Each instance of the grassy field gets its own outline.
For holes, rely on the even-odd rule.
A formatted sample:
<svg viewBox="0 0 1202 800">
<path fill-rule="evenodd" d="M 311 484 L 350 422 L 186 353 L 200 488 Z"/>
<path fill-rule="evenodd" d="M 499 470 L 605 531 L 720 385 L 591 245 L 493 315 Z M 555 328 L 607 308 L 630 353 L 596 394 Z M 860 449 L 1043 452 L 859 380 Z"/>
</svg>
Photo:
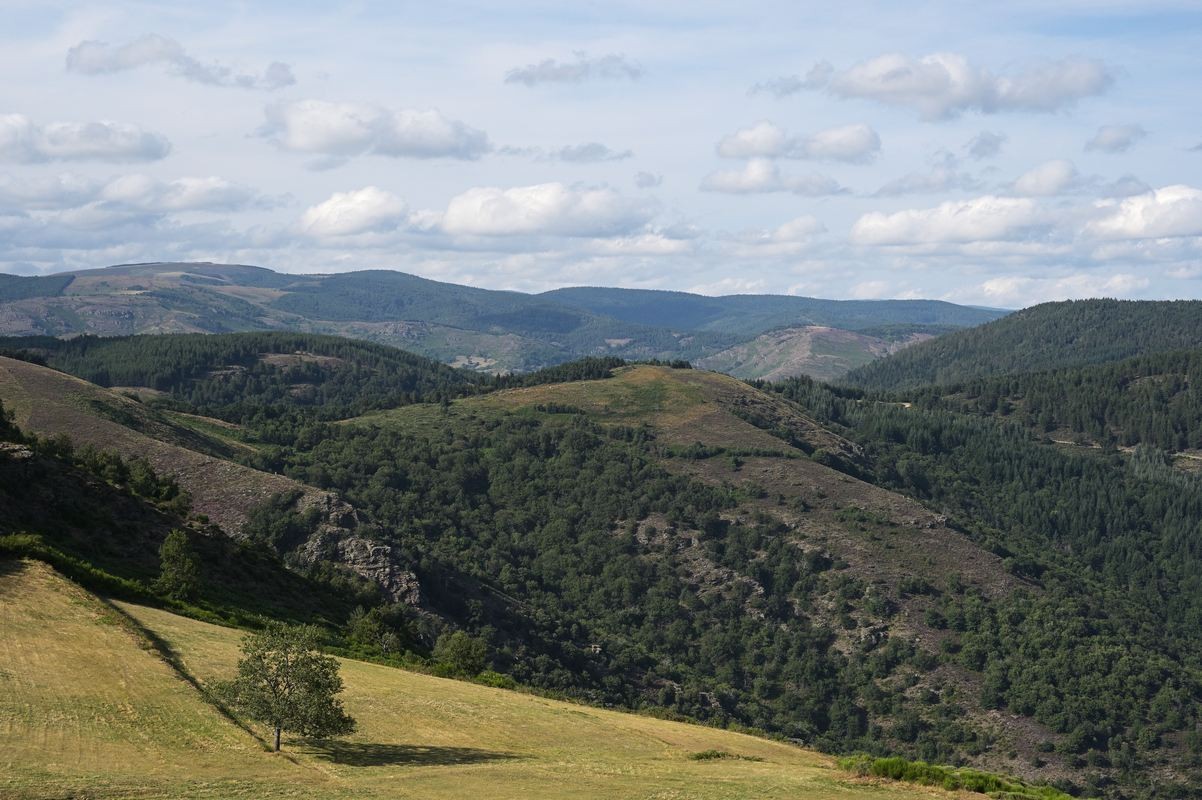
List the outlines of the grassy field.
<svg viewBox="0 0 1202 800">
<path fill-rule="evenodd" d="M 359 733 L 335 743 L 286 740 L 284 754 L 267 753 L 261 742 L 219 714 L 121 622 L 121 615 L 34 562 L 0 562 L 0 796 L 7 798 L 225 797 L 384 798 L 776 798 L 900 800 L 954 796 L 940 790 L 860 780 L 842 772 L 825 756 L 749 736 L 574 705 L 352 661 L 343 661 L 347 706 L 360 723 Z M 119 608 L 166 642 L 191 674 L 204 682 L 231 674 L 241 633 L 150 609 L 125 605 Z M 689 756 L 713 749 L 732 757 L 697 760 Z"/>
</svg>

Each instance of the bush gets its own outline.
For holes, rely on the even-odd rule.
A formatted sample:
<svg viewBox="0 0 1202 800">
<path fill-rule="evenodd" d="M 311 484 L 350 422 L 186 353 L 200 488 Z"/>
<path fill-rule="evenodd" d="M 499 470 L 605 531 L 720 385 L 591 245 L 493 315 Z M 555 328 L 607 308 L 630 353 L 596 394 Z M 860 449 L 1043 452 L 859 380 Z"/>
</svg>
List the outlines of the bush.
<svg viewBox="0 0 1202 800">
<path fill-rule="evenodd" d="M 485 669 L 488 653 L 487 645 L 483 640 L 473 637 L 462 631 L 441 635 L 436 642 L 433 653 L 434 659 L 438 664 L 450 670 L 452 674 L 474 676 L 480 673 Z"/>
</svg>

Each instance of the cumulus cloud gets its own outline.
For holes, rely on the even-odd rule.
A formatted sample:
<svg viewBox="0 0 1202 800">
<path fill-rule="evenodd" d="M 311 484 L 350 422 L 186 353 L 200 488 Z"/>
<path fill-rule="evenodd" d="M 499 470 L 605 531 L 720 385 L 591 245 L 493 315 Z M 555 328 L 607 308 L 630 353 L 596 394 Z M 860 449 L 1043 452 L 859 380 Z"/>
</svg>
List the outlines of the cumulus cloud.
<svg viewBox="0 0 1202 800">
<path fill-rule="evenodd" d="M 635 184 L 638 188 L 653 188 L 663 184 L 663 176 L 659 174 L 641 171 L 635 174 L 634 180 Z"/>
<path fill-rule="evenodd" d="M 790 135 L 783 129 L 768 121 L 762 121 L 750 127 L 739 130 L 723 138 L 717 145 L 717 151 L 720 156 L 731 158 L 786 158 L 864 162 L 874 158 L 880 150 L 880 139 L 878 134 L 867 124 L 854 124 L 826 129 L 811 135 Z"/>
<path fill-rule="evenodd" d="M 216 177 L 185 177 L 166 181 L 139 174 L 122 175 L 106 181 L 65 173 L 60 175 L 18 179 L 8 175 L 0 175 L 0 208 L 38 210 L 91 208 L 92 212 L 137 211 L 158 214 L 183 211 L 235 211 L 254 205 L 263 205 L 267 202 L 253 189 Z"/>
<path fill-rule="evenodd" d="M 679 255 L 691 251 L 694 247 L 693 242 L 687 239 L 674 238 L 661 232 L 651 232 L 635 235 L 596 239 L 590 241 L 587 246 L 588 252 L 608 256 L 635 256 L 639 257 Z"/>
<path fill-rule="evenodd" d="M 186 177 L 164 182 L 144 175 L 127 175 L 115 179 L 106 184 L 99 193 L 100 200 L 152 211 L 232 211 L 242 209 L 261 200 L 254 190 L 218 177 Z"/>
<path fill-rule="evenodd" d="M 805 251 L 815 237 L 825 232 L 826 228 L 818 219 L 810 215 L 802 215 L 784 223 L 774 229 L 766 230 L 756 229 L 744 231 L 735 236 L 727 252 L 736 257 L 757 258 L 794 255 Z"/>
<path fill-rule="evenodd" d="M 969 301 L 997 307 L 1010 308 L 1026 306 L 1034 303 L 1094 297 L 1126 297 L 1147 287 L 1149 279 L 1127 273 L 1100 275 L 1085 273 L 1075 273 L 1060 277 L 1003 276 L 989 279 L 974 289 L 958 292 L 955 298 L 962 302 Z"/>
<path fill-rule="evenodd" d="M 0 114 L 0 160 L 21 163 L 91 160 L 115 162 L 155 161 L 164 158 L 171 150 L 170 142 L 162 135 L 144 130 L 136 125 L 109 121 L 85 122 L 54 122 L 43 125 L 34 122 L 24 114 Z"/>
<path fill-rule="evenodd" d="M 301 217 L 300 226 L 304 233 L 315 238 L 331 238 L 394 230 L 406 220 L 408 208 L 404 201 L 391 193 L 374 186 L 369 186 L 357 190 L 334 193 L 326 200 L 307 209 Z"/>
<path fill-rule="evenodd" d="M 1202 190 L 1186 185 L 1172 185 L 1120 200 L 1101 201 L 1097 205 L 1098 217 L 1087 224 L 1084 230 L 1088 235 L 1103 239 L 1143 239 L 1194 236 L 1202 236 Z"/>
<path fill-rule="evenodd" d="M 623 54 L 609 54 L 591 58 L 586 52 L 574 52 L 575 61 L 560 61 L 549 58 L 537 63 L 509 70 L 505 78 L 505 83 L 518 83 L 529 87 L 549 83 L 581 83 L 589 80 L 608 79 L 621 79 L 638 80 L 645 72 L 640 65 L 629 60 Z"/>
<path fill-rule="evenodd" d="M 962 190 L 966 191 L 978 188 L 981 184 L 974 176 L 960 170 L 953 159 L 948 159 L 942 163 L 938 163 L 927 172 L 912 172 L 891 181 L 882 186 L 875 194 L 879 196 L 899 196 L 913 194 L 938 193 L 947 191 Z"/>
<path fill-rule="evenodd" d="M 1073 162 L 1065 160 L 1052 160 L 1038 166 L 1020 176 L 1013 184 L 1014 193 L 1024 196 L 1056 196 L 1082 187 L 1083 179 Z"/>
<path fill-rule="evenodd" d="M 1143 193 L 1149 190 L 1148 186 L 1133 176 L 1127 175 L 1113 181 L 1107 181 L 1096 175 L 1082 175 L 1071 161 L 1058 159 L 1043 163 L 1023 174 L 1006 188 L 1010 193 L 1021 196 L 1036 197 L 1047 197 L 1071 194 L 1091 194 L 1110 197 L 1120 197 Z"/>
<path fill-rule="evenodd" d="M 66 61 L 68 71 L 91 75 L 121 72 L 152 64 L 166 64 L 170 73 L 187 80 L 215 86 L 274 90 L 295 84 L 295 79 L 291 67 L 283 62 L 273 62 L 261 73 L 240 73 L 229 67 L 217 63 L 205 64 L 188 54 L 178 41 L 156 34 L 148 34 L 121 45 L 112 45 L 105 42 L 90 40 L 81 42 L 68 51 Z"/>
<path fill-rule="evenodd" d="M 947 202 L 933 208 L 905 210 L 893 213 L 873 212 L 861 216 L 852 227 L 850 236 L 852 243 L 867 245 L 899 245 L 957 243 L 1006 240 L 1022 238 L 1032 229 L 1046 223 L 1046 219 L 1031 199 L 987 195 L 968 200 Z"/>
<path fill-rule="evenodd" d="M 848 191 L 831 178 L 817 173 L 801 176 L 789 176 L 782 173 L 775 162 L 762 158 L 753 158 L 741 169 L 716 171 L 705 177 L 700 187 L 704 191 L 737 194 L 788 192 L 804 196 L 826 196 L 844 193 Z"/>
<path fill-rule="evenodd" d="M 828 62 L 817 62 L 804 76 L 798 75 L 783 76 L 756 84 L 750 89 L 749 94 L 768 93 L 780 98 L 795 94 L 805 90 L 819 89 L 825 86 L 829 80 L 834 70 L 833 66 Z"/>
<path fill-rule="evenodd" d="M 581 144 L 564 146 L 555 148 L 506 146 L 497 149 L 497 153 L 502 155 L 523 156 L 545 161 L 560 161 L 572 163 L 599 163 L 624 160 L 633 157 L 634 153 L 630 149 L 619 151 L 598 142 L 589 142 Z"/>
<path fill-rule="evenodd" d="M 616 151 L 603 144 L 596 142 L 583 143 L 585 144 L 564 146 L 554 151 L 553 155 L 557 160 L 576 163 L 591 163 L 622 160 L 633 157 L 632 150 Z"/>
<path fill-rule="evenodd" d="M 101 186 L 97 181 L 75 174 L 66 173 L 52 176 L 37 176 L 21 180 L 10 175 L 0 175 L 0 210 L 22 211 L 65 208 L 82 205 L 95 199 Z"/>
<path fill-rule="evenodd" d="M 1106 65 L 1096 60 L 1073 58 L 1043 62 L 1009 75 L 998 75 L 957 53 L 936 53 L 917 58 L 896 54 L 885 54 L 857 64 L 845 70 L 824 72 L 825 78 L 810 88 L 821 88 L 841 99 L 866 99 L 915 110 L 928 120 L 951 118 L 969 110 L 987 114 L 1005 111 L 1053 112 L 1068 107 L 1084 98 L 1101 94 L 1113 84 L 1114 76 Z"/>
<path fill-rule="evenodd" d="M 313 99 L 271 105 L 266 110 L 266 123 L 258 132 L 282 149 L 340 159 L 365 154 L 372 154 L 392 157 L 476 159 L 490 150 L 491 146 L 485 133 L 456 120 L 449 119 L 436 110 L 389 109 L 368 105 L 335 103 Z"/>
<path fill-rule="evenodd" d="M 1096 151 L 1112 154 L 1126 152 L 1137 142 L 1145 137 L 1147 133 L 1140 125 L 1112 125 L 1100 127 L 1093 137 L 1086 143 L 1084 149 L 1088 151 Z"/>
<path fill-rule="evenodd" d="M 554 182 L 506 189 L 487 187 L 473 188 L 451 199 L 442 220 L 442 229 L 448 233 L 479 236 L 544 235 L 574 237 L 607 237 L 631 233 L 642 227 L 650 218 L 651 210 L 645 201 L 628 199 L 610 188 L 577 188 Z"/>
<path fill-rule="evenodd" d="M 968 155 L 975 160 L 984 160 L 998 155 L 1007 140 L 1006 135 L 986 131 L 982 131 L 965 145 Z"/>
</svg>

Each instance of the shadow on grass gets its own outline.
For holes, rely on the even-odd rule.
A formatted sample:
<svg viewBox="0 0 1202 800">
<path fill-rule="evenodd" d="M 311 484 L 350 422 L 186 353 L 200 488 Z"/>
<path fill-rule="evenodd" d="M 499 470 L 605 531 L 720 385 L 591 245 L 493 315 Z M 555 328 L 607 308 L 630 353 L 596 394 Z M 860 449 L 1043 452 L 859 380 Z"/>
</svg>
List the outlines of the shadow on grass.
<svg viewBox="0 0 1202 800">
<path fill-rule="evenodd" d="M 324 741 L 306 741 L 304 744 L 309 753 L 333 763 L 354 766 L 384 766 L 397 765 L 420 766 L 444 766 L 461 765 L 519 758 L 516 754 L 465 747 L 445 747 L 399 744 L 364 743 Z"/>
</svg>

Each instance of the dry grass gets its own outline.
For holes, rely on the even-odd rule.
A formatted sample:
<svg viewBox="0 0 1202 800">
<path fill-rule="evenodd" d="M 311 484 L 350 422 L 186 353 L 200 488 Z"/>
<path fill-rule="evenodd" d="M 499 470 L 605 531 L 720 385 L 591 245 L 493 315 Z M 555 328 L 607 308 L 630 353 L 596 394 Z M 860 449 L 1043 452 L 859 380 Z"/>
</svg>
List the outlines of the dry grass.
<svg viewBox="0 0 1202 800">
<path fill-rule="evenodd" d="M 127 458 L 140 457 L 147 459 L 158 473 L 175 476 L 181 486 L 192 496 L 194 510 L 204 514 L 231 534 L 239 532 L 249 512 L 275 494 L 299 489 L 314 494 L 324 494 L 284 477 L 259 471 L 189 449 L 190 445 L 216 450 L 247 447 L 219 428 L 199 417 L 189 419 L 153 414 L 140 403 L 72 376 L 22 361 L 0 357 L 0 399 L 15 412 L 17 424 L 24 430 L 42 435 L 68 434 L 77 445 L 89 444 L 102 449 L 112 450 Z"/>
<path fill-rule="evenodd" d="M 117 615 L 40 564 L 8 562 L 0 573 L 0 777 L 0 796 L 18 798 L 86 797 L 525 798 L 805 798 L 835 800 L 952 797 L 946 792 L 897 784 L 866 783 L 840 772 L 828 757 L 749 736 L 574 705 L 351 661 L 343 662 L 347 705 L 360 722 L 360 732 L 336 744 L 286 740 L 286 754 L 274 755 L 206 704 L 200 695 L 119 624 Z M 121 608 L 168 643 L 190 671 L 205 681 L 231 673 L 241 633 L 138 606 Z M 689 756 L 711 749 L 743 757 L 699 761 Z"/>
</svg>

